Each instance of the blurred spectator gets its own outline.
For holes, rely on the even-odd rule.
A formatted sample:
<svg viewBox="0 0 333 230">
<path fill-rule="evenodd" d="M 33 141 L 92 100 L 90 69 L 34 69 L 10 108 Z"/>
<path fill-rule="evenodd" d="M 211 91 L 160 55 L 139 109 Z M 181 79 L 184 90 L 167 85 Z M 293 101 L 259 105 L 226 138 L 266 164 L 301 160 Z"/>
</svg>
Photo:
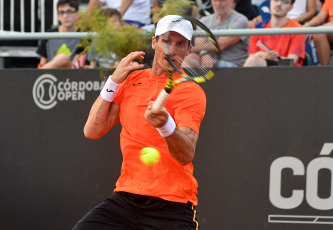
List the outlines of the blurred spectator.
<svg viewBox="0 0 333 230">
<path fill-rule="evenodd" d="M 253 0 L 251 1 L 252 5 L 258 13 L 258 15 L 249 21 L 249 28 L 253 28 L 255 24 L 262 22 L 264 20 L 266 20 L 267 16 L 267 14 L 270 18 L 269 8 L 269 0 Z M 268 6 L 268 7 L 266 6 L 267 4 Z M 268 1 L 268 4 L 265 3 L 267 3 Z"/>
<path fill-rule="evenodd" d="M 94 50 L 94 43 L 93 41 L 91 45 L 92 49 L 88 51 L 87 59 L 90 63 L 91 64 L 87 67 L 90 68 L 107 68 L 105 69 L 112 68 L 116 68 L 118 63 L 120 63 L 118 61 L 120 58 L 115 54 L 111 52 L 109 55 L 103 55 L 97 54 L 99 53 Z M 111 26 L 115 26 L 117 27 L 126 25 L 122 22 L 121 18 L 121 14 L 118 10 L 109 8 L 106 9 L 102 9 L 100 13 L 102 15 L 108 17 L 108 21 L 107 23 Z"/>
<path fill-rule="evenodd" d="M 316 0 L 296 0 L 294 4 L 293 3 L 293 8 L 288 12 L 287 17 L 292 19 L 296 21 L 301 24 L 303 24 L 308 21 L 312 19 L 316 14 Z"/>
<path fill-rule="evenodd" d="M 262 21 L 261 17 L 258 12 L 255 8 L 251 2 L 251 0 L 234 0 L 235 4 L 235 10 L 240 13 L 247 17 L 248 21 L 248 27 L 251 28 L 257 23 L 261 22 Z"/>
<path fill-rule="evenodd" d="M 302 66 L 305 55 L 305 35 L 300 35 L 293 34 L 289 35 L 269 35 L 251 36 L 249 48 L 249 56 L 244 65 L 245 66 L 267 66 L 282 65 L 281 63 L 288 60 L 282 60 L 285 59 L 292 59 L 294 65 L 298 66 Z M 301 25 L 295 21 L 286 17 L 288 11 L 292 9 L 293 4 L 296 0 L 271 0 L 270 5 L 271 19 L 267 22 L 263 22 L 256 25 L 255 28 L 276 28 L 297 27 L 301 27 Z"/>
<path fill-rule="evenodd" d="M 333 41 L 333 34 L 315 34 L 313 36 L 317 49 L 318 55 L 320 62 L 321 65 L 328 65 L 331 57 L 331 52 L 330 54 L 331 49 L 330 45 Z M 333 26 L 333 0 L 325 0 L 325 1 L 319 13 L 313 18 L 308 22 L 303 25 L 305 26 L 310 26 L 308 27 L 317 26 L 329 27 Z"/>
<path fill-rule="evenodd" d="M 201 16 L 200 12 L 195 0 L 169 0 L 171 1 L 163 0 L 152 0 L 153 2 L 152 13 L 152 17 L 153 23 L 157 23 L 160 19 L 160 18 L 165 16 L 166 14 L 171 15 L 173 15 L 190 16 L 194 18 L 199 19 Z"/>
<path fill-rule="evenodd" d="M 147 25 L 151 23 L 151 13 L 150 0 L 90 0 L 88 6 L 90 13 L 93 9 L 98 8 L 102 8 L 105 4 L 107 8 L 111 8 L 116 9 L 120 12 L 122 16 L 122 20 L 126 22 L 127 24 L 136 26 L 137 28 L 141 28 L 142 26 Z"/>
<path fill-rule="evenodd" d="M 40 63 L 38 64 L 38 68 L 70 68 L 72 65 L 72 61 L 75 54 L 79 53 L 77 45 L 78 45 L 81 39 L 50 39 L 48 40 L 42 40 L 36 52 L 41 56 Z M 60 26 L 50 29 L 46 32 L 73 32 L 77 31 L 76 23 L 78 19 L 77 12 L 79 8 L 80 0 L 59 0 L 57 4 L 58 19 L 60 22 Z"/>
<path fill-rule="evenodd" d="M 240 13 L 247 17 L 248 20 L 250 21 L 256 17 L 258 16 L 258 14 L 253 6 L 251 2 L 251 0 L 234 0 L 235 4 L 235 10 Z"/>
<path fill-rule="evenodd" d="M 160 17 L 157 16 L 159 13 L 161 9 L 163 2 L 163 0 L 153 0 L 152 9 L 152 19 L 153 23 L 157 23 L 159 21 Z"/>
<path fill-rule="evenodd" d="M 237 12 L 233 9 L 234 5 L 234 0 L 212 0 L 213 10 L 214 8 L 214 14 L 202 17 L 200 21 L 205 24 L 208 28 L 212 30 L 235 29 L 243 29 L 248 28 L 248 22 L 247 18 L 243 15 Z M 217 37 L 218 44 L 221 51 L 221 60 L 219 64 L 220 67 L 235 67 L 243 65 L 248 55 L 247 53 L 248 47 L 248 36 L 231 36 L 229 37 L 225 36 L 222 37 Z M 195 45 L 191 51 L 195 52 Z"/>
</svg>

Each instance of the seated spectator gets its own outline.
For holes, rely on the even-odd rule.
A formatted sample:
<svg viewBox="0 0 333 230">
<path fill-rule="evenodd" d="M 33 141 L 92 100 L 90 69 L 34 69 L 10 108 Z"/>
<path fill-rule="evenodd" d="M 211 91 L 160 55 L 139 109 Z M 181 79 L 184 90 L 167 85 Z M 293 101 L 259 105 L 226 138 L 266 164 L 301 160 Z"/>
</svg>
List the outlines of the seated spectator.
<svg viewBox="0 0 333 230">
<path fill-rule="evenodd" d="M 292 34 L 290 35 L 269 35 L 251 36 L 249 48 L 249 56 L 244 65 L 245 67 L 252 66 L 267 66 L 280 65 L 281 63 L 280 59 L 292 59 L 295 66 L 302 66 L 305 55 L 305 35 L 298 35 Z M 256 25 L 256 28 L 276 28 L 297 27 L 301 27 L 301 25 L 295 21 L 286 17 L 288 11 L 292 9 L 293 4 L 296 0 L 270 0 L 270 5 L 271 19 L 267 22 L 263 22 Z"/>
<path fill-rule="evenodd" d="M 72 61 L 76 53 L 80 52 L 77 46 L 81 39 L 50 39 L 48 40 L 42 40 L 36 52 L 41 56 L 40 63 L 38 64 L 38 68 L 70 68 L 72 65 Z M 50 29 L 46 32 L 73 32 L 77 31 L 76 23 L 78 19 L 77 14 L 76 14 L 79 8 L 80 0 L 59 0 L 57 4 L 58 19 L 60 22 L 60 26 Z"/>
<path fill-rule="evenodd" d="M 296 21 L 301 24 L 303 24 L 308 21 L 312 19 L 316 14 L 317 9 L 316 8 L 316 0 L 298 0 L 293 4 L 293 8 L 288 12 L 287 17 L 292 19 Z"/>
<path fill-rule="evenodd" d="M 109 8 L 117 9 L 120 12 L 122 16 L 122 20 L 127 23 L 127 24 L 137 26 L 135 27 L 140 28 L 151 23 L 151 13 L 150 0 L 90 0 L 89 3 L 88 7 L 90 12 L 96 8 L 100 8 L 106 5 L 108 9 Z"/>
<path fill-rule="evenodd" d="M 211 0 L 214 10 L 214 14 L 202 17 L 200 20 L 203 23 L 211 30 L 232 29 L 243 29 L 248 28 L 248 22 L 247 18 L 243 15 L 237 12 L 233 9 L 234 5 L 234 0 Z M 248 36 L 239 36 L 241 37 L 233 36 L 231 37 L 223 36 L 221 37 L 217 37 L 218 44 L 221 51 L 221 59 L 219 63 L 219 67 L 237 67 L 243 65 L 248 55 L 247 53 L 248 47 Z M 195 45 L 191 51 L 191 58 L 198 58 L 199 52 L 198 54 Z M 186 58 L 183 66 L 190 65 L 186 63 Z M 196 39 L 202 39 L 201 37 Z"/>
<path fill-rule="evenodd" d="M 333 0 L 325 0 L 325 1 L 319 13 L 313 18 L 308 22 L 303 25 L 305 26 L 310 26 L 308 27 L 316 26 L 329 27 L 333 26 Z M 315 34 L 313 36 L 317 49 L 318 55 L 320 62 L 321 65 L 328 65 L 331 57 L 330 49 L 331 51 L 330 45 L 333 41 L 333 34 Z"/>
</svg>

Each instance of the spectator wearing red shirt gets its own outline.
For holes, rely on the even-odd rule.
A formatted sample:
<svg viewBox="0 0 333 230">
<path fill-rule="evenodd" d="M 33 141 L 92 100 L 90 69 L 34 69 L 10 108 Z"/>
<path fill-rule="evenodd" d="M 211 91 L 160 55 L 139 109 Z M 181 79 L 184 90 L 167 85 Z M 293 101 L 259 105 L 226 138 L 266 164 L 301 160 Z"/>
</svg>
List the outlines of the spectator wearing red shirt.
<svg viewBox="0 0 333 230">
<path fill-rule="evenodd" d="M 282 59 L 292 59 L 295 66 L 302 66 L 305 55 L 305 36 L 303 35 L 289 34 L 291 35 L 269 35 L 251 36 L 249 46 L 249 56 L 244 65 L 245 67 L 254 66 L 267 66 L 280 65 Z M 271 0 L 270 3 L 271 18 L 269 21 L 265 21 L 256 25 L 255 28 L 278 28 L 297 27 L 301 27 L 301 25 L 295 21 L 286 17 L 288 11 L 292 9 L 293 4 L 296 0 Z M 266 44 L 263 46 L 258 44 Z"/>
</svg>

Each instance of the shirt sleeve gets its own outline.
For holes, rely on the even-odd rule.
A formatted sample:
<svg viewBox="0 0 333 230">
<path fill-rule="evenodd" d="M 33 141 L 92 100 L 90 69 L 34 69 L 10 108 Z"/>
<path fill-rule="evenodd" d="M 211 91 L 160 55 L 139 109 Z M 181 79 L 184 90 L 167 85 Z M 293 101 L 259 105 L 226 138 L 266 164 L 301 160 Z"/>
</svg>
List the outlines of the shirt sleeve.
<svg viewBox="0 0 333 230">
<path fill-rule="evenodd" d="M 248 23 L 248 19 L 247 21 L 246 17 L 236 17 L 232 22 L 230 25 L 230 29 L 243 29 L 247 28 L 245 29 L 249 28 Z"/>
<path fill-rule="evenodd" d="M 199 134 L 200 125 L 204 117 L 206 110 L 206 96 L 204 92 L 200 86 L 194 83 L 183 83 L 174 88 L 173 96 L 174 100 L 173 105 L 173 110 L 174 112 L 173 117 L 176 123 L 177 127 L 186 127 L 190 128 Z"/>
</svg>

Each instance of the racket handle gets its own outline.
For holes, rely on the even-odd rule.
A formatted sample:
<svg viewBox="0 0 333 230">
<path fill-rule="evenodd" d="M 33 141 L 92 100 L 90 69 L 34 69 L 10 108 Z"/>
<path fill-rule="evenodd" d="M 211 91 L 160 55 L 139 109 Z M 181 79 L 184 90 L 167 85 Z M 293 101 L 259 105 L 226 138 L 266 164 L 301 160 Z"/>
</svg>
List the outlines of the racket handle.
<svg viewBox="0 0 333 230">
<path fill-rule="evenodd" d="M 169 96 L 169 93 L 166 92 L 165 89 L 162 89 L 162 90 L 158 96 L 155 102 L 154 102 L 152 110 L 155 111 L 156 111 L 162 108 L 166 103 Z"/>
</svg>

